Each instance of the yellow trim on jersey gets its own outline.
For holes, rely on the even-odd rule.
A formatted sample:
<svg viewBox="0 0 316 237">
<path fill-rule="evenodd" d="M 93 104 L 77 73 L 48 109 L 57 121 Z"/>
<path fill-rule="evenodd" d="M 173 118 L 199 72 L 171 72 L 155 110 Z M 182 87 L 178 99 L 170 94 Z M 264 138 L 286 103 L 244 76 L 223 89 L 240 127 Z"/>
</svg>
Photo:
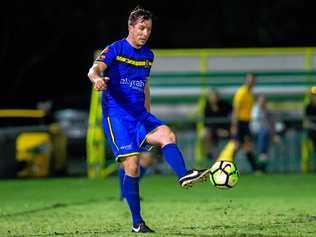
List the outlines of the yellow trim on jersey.
<svg viewBox="0 0 316 237">
<path fill-rule="evenodd" d="M 120 161 L 121 158 L 123 158 L 134 155 L 140 155 L 140 152 L 134 152 L 130 153 L 119 155 L 115 158 L 117 160 L 115 161 Z"/>
<path fill-rule="evenodd" d="M 201 48 L 185 49 L 152 49 L 156 57 L 160 57 L 193 56 L 199 56 L 203 55 L 209 56 L 222 56 L 226 57 L 245 56 L 268 56 L 290 55 L 305 54 L 311 52 L 316 52 L 316 47 L 293 47 L 291 48 L 285 47 L 281 48 L 240 48 L 218 49 Z"/>
<path fill-rule="evenodd" d="M 116 56 L 116 60 L 124 63 L 132 65 L 138 67 L 151 67 L 153 63 L 151 61 L 147 60 L 136 60 L 128 58 L 121 56 Z"/>
<path fill-rule="evenodd" d="M 112 129 L 111 124 L 110 117 L 107 117 L 108 126 L 109 126 L 110 133 L 112 140 L 113 143 L 119 152 L 119 149 L 115 141 L 114 135 Z"/>
<path fill-rule="evenodd" d="M 159 126 L 153 129 L 149 132 L 147 133 L 145 137 L 140 144 L 139 147 L 142 147 L 143 144 L 149 135 L 155 131 Z"/>
</svg>

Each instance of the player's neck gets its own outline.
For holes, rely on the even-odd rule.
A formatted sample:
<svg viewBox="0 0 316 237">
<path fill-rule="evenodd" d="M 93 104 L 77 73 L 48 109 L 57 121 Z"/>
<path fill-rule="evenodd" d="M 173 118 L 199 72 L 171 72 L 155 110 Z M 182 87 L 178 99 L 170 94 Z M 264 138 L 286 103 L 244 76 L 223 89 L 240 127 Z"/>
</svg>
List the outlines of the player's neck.
<svg viewBox="0 0 316 237">
<path fill-rule="evenodd" d="M 126 39 L 129 44 L 134 48 L 137 49 L 139 49 L 143 46 L 136 45 L 131 37 L 128 35 Z"/>
</svg>

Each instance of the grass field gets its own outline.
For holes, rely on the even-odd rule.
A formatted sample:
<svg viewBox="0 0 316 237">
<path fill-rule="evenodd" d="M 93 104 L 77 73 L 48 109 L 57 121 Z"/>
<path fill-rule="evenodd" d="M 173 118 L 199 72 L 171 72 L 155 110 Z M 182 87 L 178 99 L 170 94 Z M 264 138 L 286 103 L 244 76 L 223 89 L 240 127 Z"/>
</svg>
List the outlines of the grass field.
<svg viewBox="0 0 316 237">
<path fill-rule="evenodd" d="M 200 236 L 204 237 L 219 236 L 316 236 L 316 175 L 303 176 L 297 175 L 267 175 L 257 176 L 245 175 L 240 178 L 239 184 L 232 190 L 217 190 L 208 183 L 199 184 L 188 190 L 182 190 L 176 183 L 174 177 L 164 176 L 155 176 L 145 177 L 141 184 L 143 201 L 142 206 L 143 215 L 148 225 L 157 232 L 149 236 Z M 130 217 L 126 204 L 118 201 L 118 192 L 117 179 L 113 177 L 106 180 L 91 180 L 79 178 L 31 180 L 0 180 L 0 236 L 134 236 L 137 234 L 130 233 Z"/>
</svg>

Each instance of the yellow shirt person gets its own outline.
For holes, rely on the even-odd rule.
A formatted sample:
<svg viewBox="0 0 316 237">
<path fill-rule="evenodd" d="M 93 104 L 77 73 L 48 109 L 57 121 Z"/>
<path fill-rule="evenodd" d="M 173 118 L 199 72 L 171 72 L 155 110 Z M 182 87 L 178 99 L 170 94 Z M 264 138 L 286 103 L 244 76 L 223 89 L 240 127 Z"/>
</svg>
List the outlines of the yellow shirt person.
<svg viewBox="0 0 316 237">
<path fill-rule="evenodd" d="M 239 88 L 235 94 L 233 101 L 233 105 L 235 114 L 235 119 L 238 121 L 245 121 L 249 122 L 251 118 L 251 113 L 254 102 L 254 97 L 250 87 L 248 85 L 244 85 Z"/>
<path fill-rule="evenodd" d="M 259 169 L 255 155 L 253 149 L 249 124 L 251 117 L 251 113 L 254 102 L 254 97 L 252 91 L 256 81 L 255 75 L 251 74 L 247 74 L 244 85 L 241 86 L 236 92 L 234 96 L 233 103 L 232 128 L 232 136 L 230 140 L 219 155 L 218 160 L 230 161 L 234 162 L 235 155 L 240 148 L 242 147 L 247 158 L 253 170 L 255 171 Z"/>
</svg>

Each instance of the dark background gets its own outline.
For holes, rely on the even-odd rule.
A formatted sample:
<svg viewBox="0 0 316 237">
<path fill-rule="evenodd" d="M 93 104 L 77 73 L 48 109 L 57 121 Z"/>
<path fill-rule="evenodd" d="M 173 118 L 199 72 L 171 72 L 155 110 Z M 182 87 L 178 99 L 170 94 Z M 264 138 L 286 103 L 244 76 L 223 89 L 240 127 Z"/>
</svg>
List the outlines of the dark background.
<svg viewBox="0 0 316 237">
<path fill-rule="evenodd" d="M 0 42 L 1 93 L 0 98 L 0 107 L 34 107 L 37 101 L 50 99 L 54 101 L 56 108 L 66 108 L 70 107 L 87 109 L 89 104 L 90 84 L 86 75 L 93 60 L 93 54 L 96 49 L 102 48 L 108 44 L 127 35 L 127 19 L 130 11 L 138 4 L 152 11 L 155 15 L 153 32 L 149 44 L 153 48 L 218 48 L 241 47 L 281 47 L 316 46 L 316 34 L 313 13 L 312 1 L 280 0 L 233 1 L 229 0 L 197 1 L 107 1 L 103 0 L 75 1 L 22 1 L 13 0 L 1 3 Z"/>
</svg>

